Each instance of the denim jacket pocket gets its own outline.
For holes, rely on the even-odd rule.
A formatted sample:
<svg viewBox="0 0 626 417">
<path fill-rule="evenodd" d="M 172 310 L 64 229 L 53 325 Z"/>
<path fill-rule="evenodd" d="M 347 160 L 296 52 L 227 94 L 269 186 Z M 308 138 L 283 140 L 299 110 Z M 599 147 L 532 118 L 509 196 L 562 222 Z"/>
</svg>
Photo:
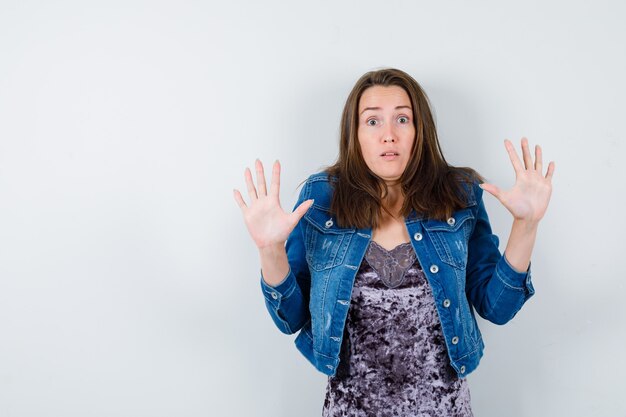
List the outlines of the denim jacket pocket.
<svg viewBox="0 0 626 417">
<path fill-rule="evenodd" d="M 340 228 L 336 225 L 336 219 L 327 211 L 313 206 L 307 212 L 304 217 L 306 221 L 305 235 L 306 249 L 306 259 L 310 267 L 314 270 L 319 271 L 331 268 L 340 265 L 343 261 L 353 235 L 356 230 Z"/>
<path fill-rule="evenodd" d="M 442 261 L 456 268 L 465 269 L 467 264 L 468 246 L 468 242 L 472 229 L 475 216 L 470 208 L 457 211 L 446 221 L 430 220 L 423 223 L 423 226 L 429 235 L 438 255 Z"/>
</svg>

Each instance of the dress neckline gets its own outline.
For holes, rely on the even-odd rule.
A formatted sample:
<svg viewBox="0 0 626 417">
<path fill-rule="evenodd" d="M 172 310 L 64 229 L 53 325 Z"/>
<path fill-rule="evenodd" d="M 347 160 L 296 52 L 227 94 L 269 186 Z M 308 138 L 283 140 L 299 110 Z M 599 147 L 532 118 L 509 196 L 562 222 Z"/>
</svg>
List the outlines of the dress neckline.
<svg viewBox="0 0 626 417">
<path fill-rule="evenodd" d="M 392 249 L 390 250 L 385 248 L 375 241 L 373 240 L 371 240 L 371 242 L 386 252 L 390 253 L 396 251 L 400 248 L 404 247 L 405 245 L 409 245 L 412 243 L 410 242 L 404 242 L 399 244 Z"/>
</svg>

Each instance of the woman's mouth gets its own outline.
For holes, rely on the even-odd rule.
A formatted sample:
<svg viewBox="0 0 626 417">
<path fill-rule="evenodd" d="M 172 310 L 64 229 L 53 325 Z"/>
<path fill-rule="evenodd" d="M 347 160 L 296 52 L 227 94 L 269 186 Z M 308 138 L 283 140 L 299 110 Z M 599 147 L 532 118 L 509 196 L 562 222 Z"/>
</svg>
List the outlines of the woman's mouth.
<svg viewBox="0 0 626 417">
<path fill-rule="evenodd" d="M 383 159 L 388 161 L 395 160 L 399 155 L 398 153 L 394 152 L 385 152 L 380 155 L 384 158 Z"/>
</svg>

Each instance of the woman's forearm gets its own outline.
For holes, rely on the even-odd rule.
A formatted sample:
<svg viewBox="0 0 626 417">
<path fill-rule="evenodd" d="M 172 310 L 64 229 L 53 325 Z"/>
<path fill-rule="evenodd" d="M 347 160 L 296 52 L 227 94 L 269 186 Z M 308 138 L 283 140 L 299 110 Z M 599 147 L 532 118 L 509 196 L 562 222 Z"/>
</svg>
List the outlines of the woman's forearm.
<svg viewBox="0 0 626 417">
<path fill-rule="evenodd" d="M 272 286 L 276 286 L 282 282 L 289 272 L 290 268 L 286 251 L 284 244 L 276 246 L 268 247 L 259 250 L 262 277 L 266 284 Z"/>
<path fill-rule="evenodd" d="M 538 222 L 529 222 L 516 219 L 513 223 L 509 239 L 505 251 L 505 258 L 514 269 L 518 272 L 524 272 L 528 269 L 532 252 L 536 238 L 538 226 Z"/>
</svg>

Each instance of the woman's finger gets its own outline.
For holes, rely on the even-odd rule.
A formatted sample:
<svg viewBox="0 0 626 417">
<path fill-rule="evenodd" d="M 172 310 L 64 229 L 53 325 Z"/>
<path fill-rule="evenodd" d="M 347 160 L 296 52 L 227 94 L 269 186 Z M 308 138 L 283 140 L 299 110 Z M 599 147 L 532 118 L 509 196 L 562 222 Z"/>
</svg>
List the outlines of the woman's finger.
<svg viewBox="0 0 626 417">
<path fill-rule="evenodd" d="M 553 174 L 555 169 L 555 165 L 554 161 L 551 161 L 548 166 L 547 173 L 545 177 L 546 179 L 551 180 L 552 180 Z"/>
<path fill-rule="evenodd" d="M 270 187 L 270 195 L 276 198 L 279 198 L 280 182 L 280 164 L 278 160 L 276 160 L 273 165 L 272 171 L 272 175 Z"/>
<path fill-rule="evenodd" d="M 314 200 L 312 199 L 308 199 L 310 200 L 306 200 L 299 205 L 290 215 L 293 221 L 294 226 L 304 215 L 305 215 L 308 210 L 313 204 Z"/>
<path fill-rule="evenodd" d="M 542 150 L 540 146 L 536 144 L 535 149 L 535 170 L 539 172 L 541 175 L 542 171 Z"/>
<path fill-rule="evenodd" d="M 258 199 L 257 193 L 253 183 L 252 176 L 250 169 L 246 166 L 245 174 L 245 178 L 247 186 L 248 194 L 252 203 L 256 200 Z"/>
<path fill-rule="evenodd" d="M 479 187 L 486 191 L 493 195 L 493 196 L 499 200 L 501 199 L 501 192 L 500 188 L 492 184 L 485 183 L 481 183 Z"/>
<path fill-rule="evenodd" d="M 237 189 L 233 189 L 233 193 L 235 200 L 242 211 L 244 211 L 246 208 L 247 210 L 247 206 L 241 195 L 241 194 Z"/>
<path fill-rule="evenodd" d="M 509 157 L 516 173 L 516 174 L 519 172 L 525 170 L 522 166 L 521 162 L 513 145 L 508 139 L 505 139 L 505 147 L 509 155 Z"/>
<path fill-rule="evenodd" d="M 529 148 L 528 140 L 526 137 L 522 137 L 521 142 L 522 151 L 525 168 L 527 170 L 533 169 L 533 164 L 532 159 Z"/>
<path fill-rule="evenodd" d="M 262 197 L 266 196 L 267 194 L 266 183 L 265 179 L 263 166 L 260 160 L 257 158 L 255 162 L 257 182 L 258 188 L 258 195 Z"/>
</svg>

